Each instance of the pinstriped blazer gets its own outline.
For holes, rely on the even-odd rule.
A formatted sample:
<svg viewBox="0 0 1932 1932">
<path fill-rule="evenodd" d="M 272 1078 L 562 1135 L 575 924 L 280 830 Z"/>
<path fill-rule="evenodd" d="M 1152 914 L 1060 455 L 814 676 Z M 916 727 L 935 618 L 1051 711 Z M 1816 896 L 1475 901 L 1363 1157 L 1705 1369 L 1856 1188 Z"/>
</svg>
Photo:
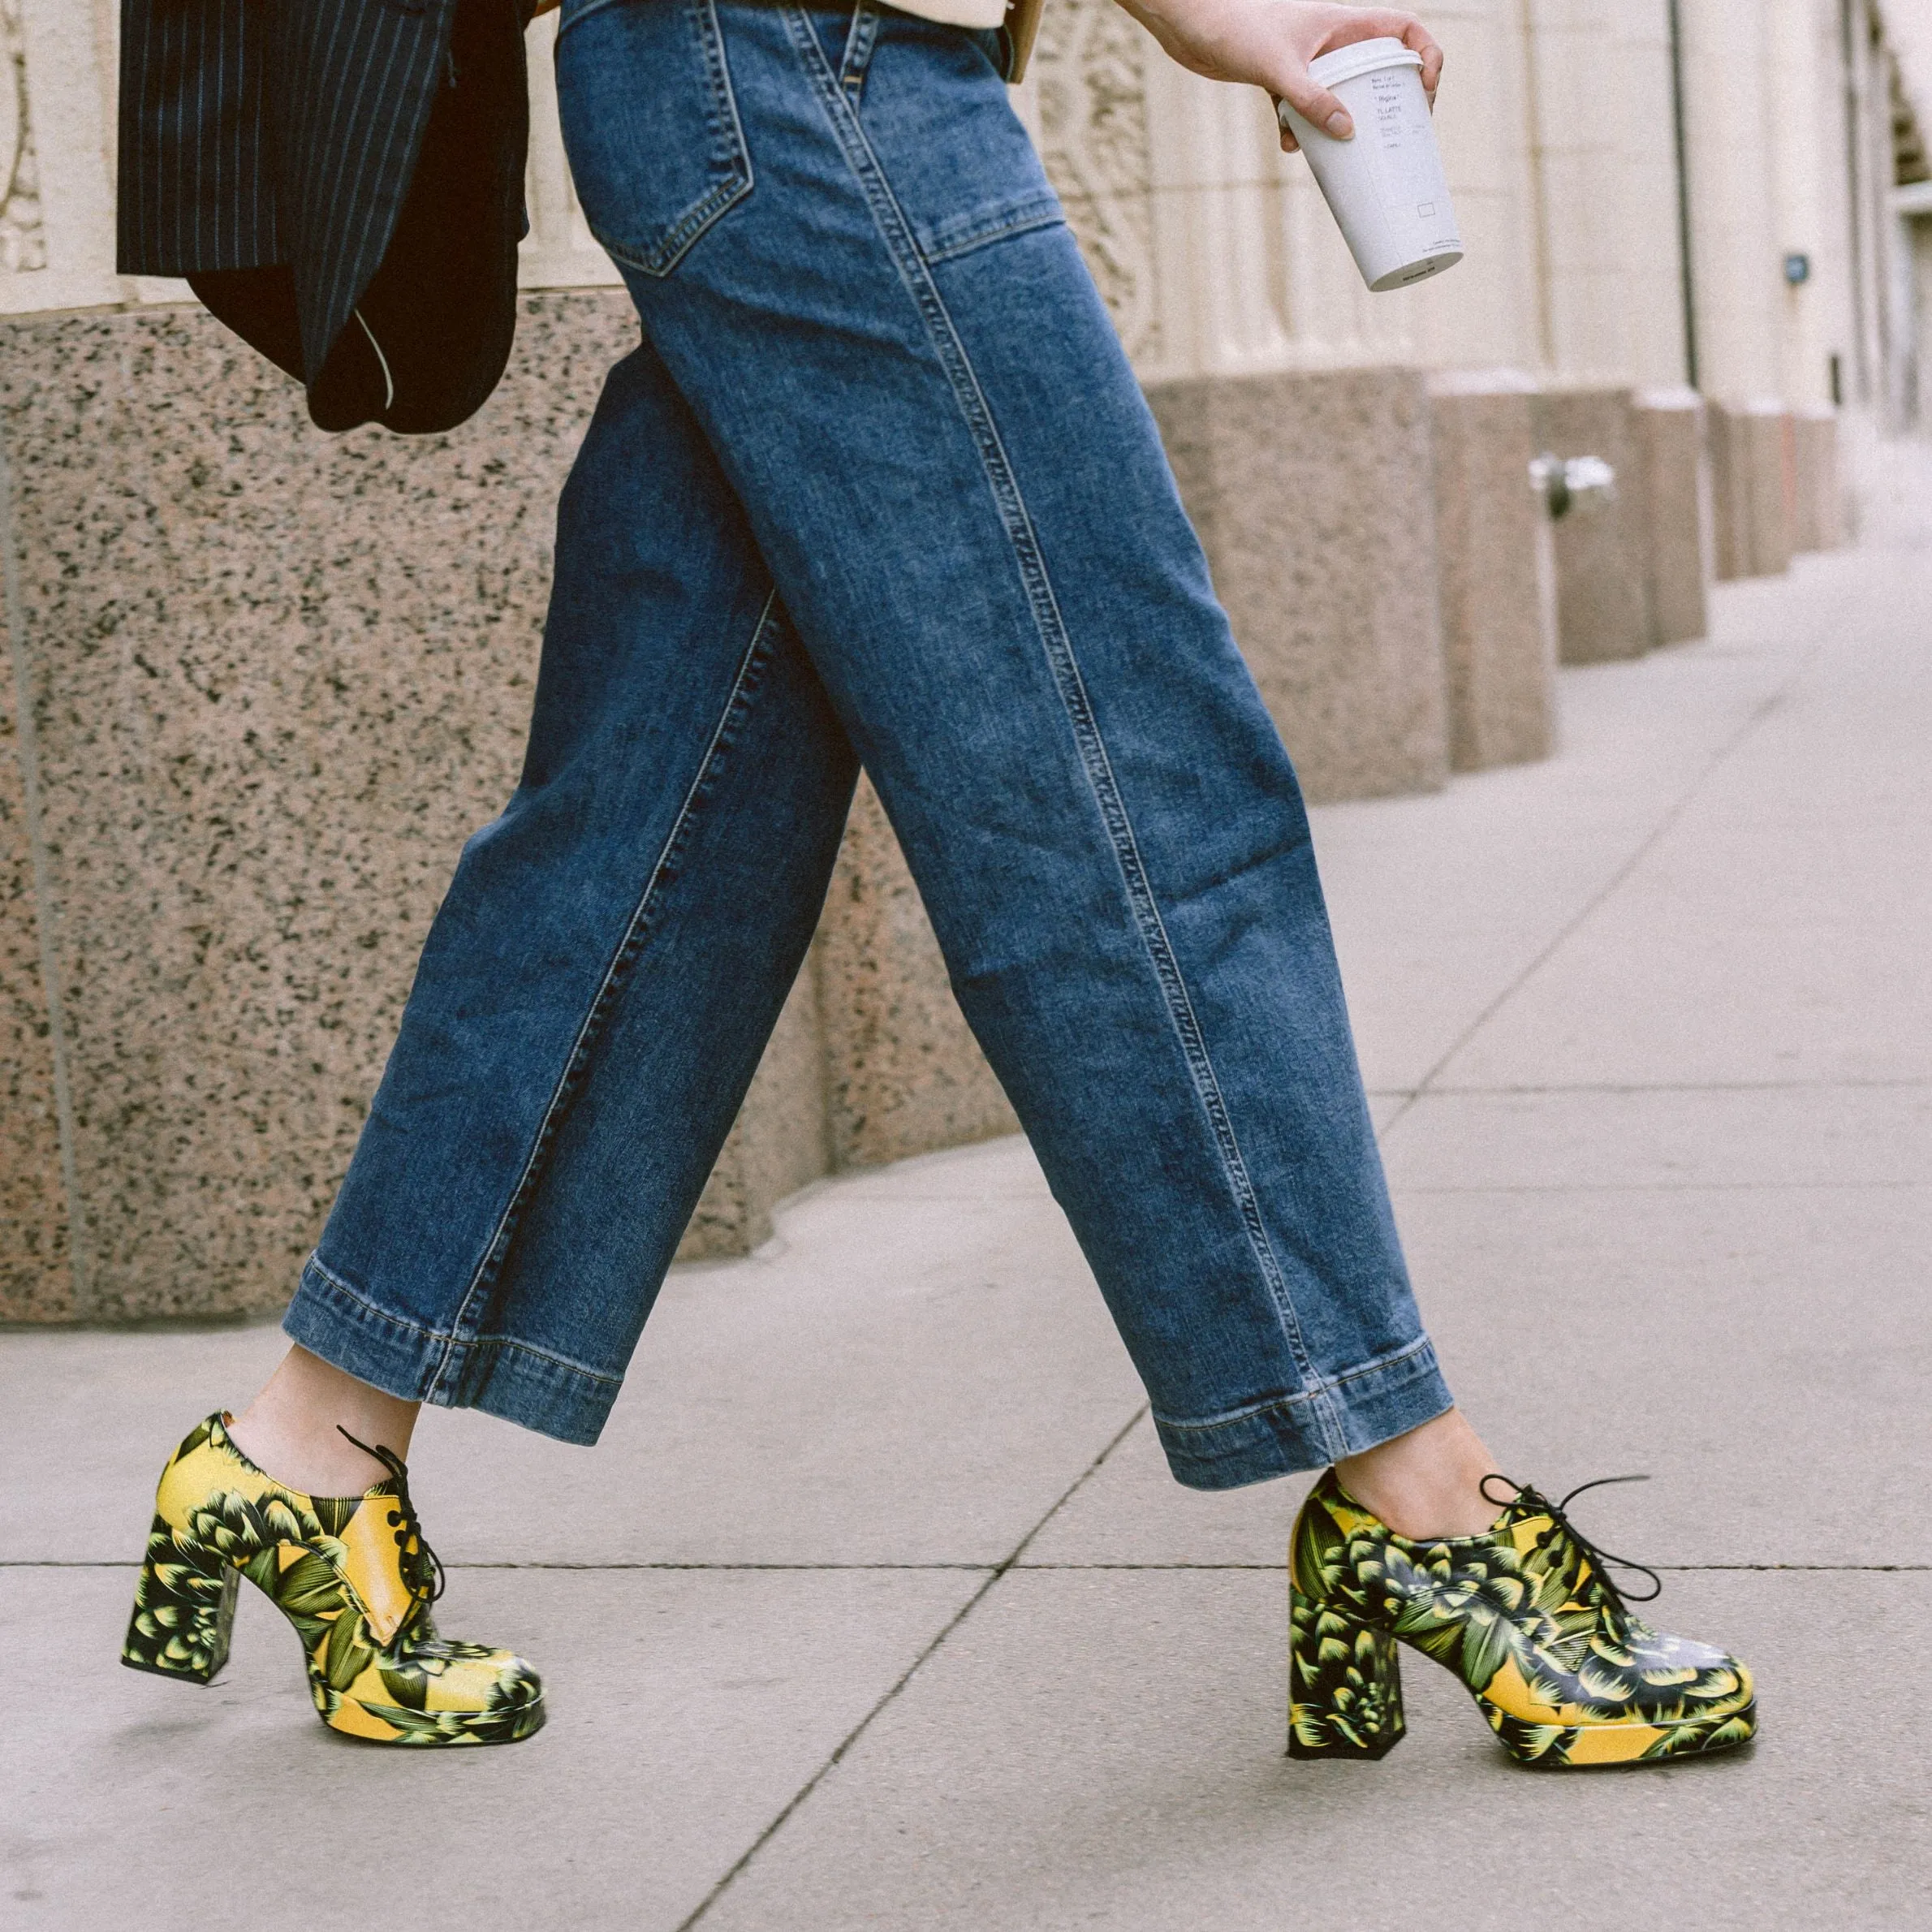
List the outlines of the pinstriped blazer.
<svg viewBox="0 0 1932 1932">
<path fill-rule="evenodd" d="M 118 254 L 122 273 L 186 276 L 210 309 L 305 385 L 313 419 L 329 429 L 375 420 L 399 431 L 443 429 L 472 414 L 499 378 L 514 331 L 515 248 L 523 230 L 522 178 L 528 128 L 522 30 L 534 0 L 123 0 Z"/>
</svg>

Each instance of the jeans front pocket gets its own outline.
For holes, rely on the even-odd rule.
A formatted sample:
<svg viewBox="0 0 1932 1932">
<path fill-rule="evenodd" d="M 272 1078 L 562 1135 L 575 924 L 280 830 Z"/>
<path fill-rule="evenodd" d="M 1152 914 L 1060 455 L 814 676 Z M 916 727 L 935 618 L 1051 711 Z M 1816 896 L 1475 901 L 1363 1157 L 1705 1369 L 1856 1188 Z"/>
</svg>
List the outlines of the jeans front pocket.
<svg viewBox="0 0 1932 1932">
<path fill-rule="evenodd" d="M 667 276 L 713 222 L 751 192 L 754 180 L 712 0 L 566 0 L 556 47 L 559 107 L 567 153 L 580 202 L 593 235 L 616 260 L 654 276 Z"/>
</svg>

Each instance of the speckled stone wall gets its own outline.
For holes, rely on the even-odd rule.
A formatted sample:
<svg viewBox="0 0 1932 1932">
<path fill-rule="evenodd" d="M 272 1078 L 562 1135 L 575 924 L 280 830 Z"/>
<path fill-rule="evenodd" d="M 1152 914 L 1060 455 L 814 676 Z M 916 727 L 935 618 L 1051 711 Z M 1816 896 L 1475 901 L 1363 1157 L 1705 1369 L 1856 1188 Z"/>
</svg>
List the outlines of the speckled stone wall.
<svg viewBox="0 0 1932 1932">
<path fill-rule="evenodd" d="M 1780 574 L 1789 567 L 1792 549 L 1792 515 L 1796 490 L 1795 436 L 1791 416 L 1778 403 L 1768 401 L 1737 403 L 1712 403 L 1709 408 L 1709 438 L 1711 459 L 1716 577 L 1720 580 Z"/>
<path fill-rule="evenodd" d="M 1452 769 L 1471 770 L 1547 757 L 1555 748 L 1556 627 L 1554 557 L 1550 523 L 1542 498 L 1530 485 L 1530 465 L 1537 452 L 1534 383 L 1510 372 L 1439 377 L 1430 382 L 1438 573 Z"/>
<path fill-rule="evenodd" d="M 1644 538 L 1654 644 L 1665 645 L 1702 638 L 1708 629 L 1708 589 L 1712 566 L 1709 470 L 1706 457 L 1706 427 L 1702 399 L 1695 390 L 1682 388 L 1641 392 L 1633 399 L 1633 430 L 1643 477 Z"/>
<path fill-rule="evenodd" d="M 0 367 L 0 433 L 12 471 L 14 632 L 37 759 L 45 891 L 37 905 L 19 887 L 17 793 L 3 793 L 9 1071 L 28 1098 L 7 1120 L 7 1315 L 96 1318 L 243 1311 L 278 1303 L 319 1226 L 382 1064 L 419 944 L 464 835 L 496 811 L 514 780 L 549 576 L 551 503 L 604 370 L 627 333 L 618 300 L 596 295 L 530 300 L 511 376 L 478 421 L 449 437 L 408 443 L 371 430 L 330 440 L 308 429 L 296 389 L 198 311 L 57 317 L 9 322 Z M 50 918 L 71 1098 L 70 1200 L 48 1152 L 44 1001 L 33 988 L 37 918 Z M 58 1253 L 58 1206 L 71 1215 L 71 1266 L 33 1271 L 21 1257 Z"/>
<path fill-rule="evenodd" d="M 0 1319 L 62 1320 L 73 1311 L 73 1287 L 57 1112 L 53 1029 L 49 1017 L 32 839 L 20 762 L 21 741 L 14 697 L 17 665 L 11 660 L 0 666 Z M 6 538 L 4 496 L 0 494 L 0 541 Z"/>
<path fill-rule="evenodd" d="M 1834 550 L 1845 542 L 1847 520 L 1838 457 L 1838 421 L 1836 411 L 1822 408 L 1796 412 L 1793 420 L 1795 455 L 1795 487 L 1792 521 L 1792 548 L 1800 552 Z"/>
<path fill-rule="evenodd" d="M 1311 798 L 1318 801 L 1430 789 L 1443 783 L 1448 768 L 1447 696 L 1438 601 L 1433 462 L 1425 379 L 1414 369 L 1379 368 L 1185 380 L 1154 386 L 1149 395 L 1235 632 Z"/>
<path fill-rule="evenodd" d="M 1593 455 L 1610 464 L 1616 475 L 1614 499 L 1576 505 L 1555 528 L 1559 658 L 1567 665 L 1635 658 L 1651 648 L 1654 636 L 1647 574 L 1645 480 L 1641 454 L 1634 431 L 1632 392 L 1627 387 L 1552 389 L 1539 402 L 1540 439 L 1550 453 L 1567 459 Z"/>
</svg>

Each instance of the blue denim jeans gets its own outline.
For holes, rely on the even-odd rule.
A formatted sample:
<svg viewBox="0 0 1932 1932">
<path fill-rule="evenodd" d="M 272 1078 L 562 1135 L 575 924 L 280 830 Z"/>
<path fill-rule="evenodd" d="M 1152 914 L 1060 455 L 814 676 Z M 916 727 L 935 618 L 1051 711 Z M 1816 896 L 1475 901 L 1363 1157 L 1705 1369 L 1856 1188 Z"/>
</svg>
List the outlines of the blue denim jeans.
<svg viewBox="0 0 1932 1932">
<path fill-rule="evenodd" d="M 1385 1192 L 1296 779 L 1217 604 L 1145 402 L 997 70 L 998 40 L 861 5 L 840 12 L 720 0 L 565 0 L 557 54 L 565 134 L 582 208 L 629 284 L 642 341 L 610 373 L 560 503 L 554 587 L 525 767 L 503 813 L 469 840 L 438 918 L 352 1166 L 286 1322 L 306 1348 L 397 1395 L 483 1408 L 569 1441 L 593 1441 L 814 930 L 860 765 L 873 779 L 915 875 L 963 1010 L 1016 1110 L 1145 1381 L 1174 1474 L 1190 1486 L 1231 1487 L 1356 1452 L 1442 1412 L 1450 1399 L 1415 1308 Z"/>
</svg>

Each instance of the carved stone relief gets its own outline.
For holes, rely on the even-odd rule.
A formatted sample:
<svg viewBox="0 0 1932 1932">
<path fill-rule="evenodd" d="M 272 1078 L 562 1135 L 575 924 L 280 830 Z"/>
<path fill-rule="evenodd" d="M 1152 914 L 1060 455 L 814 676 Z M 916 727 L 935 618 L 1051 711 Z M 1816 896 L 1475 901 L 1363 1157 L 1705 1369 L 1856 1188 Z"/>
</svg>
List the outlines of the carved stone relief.
<svg viewBox="0 0 1932 1932">
<path fill-rule="evenodd" d="M 15 273 L 45 268 L 46 258 L 37 170 L 28 108 L 24 66 L 24 50 L 18 0 L 0 0 L 0 273 Z"/>
<path fill-rule="evenodd" d="M 1153 42 L 1114 0 L 1054 0 L 1045 11 L 1031 67 L 1037 81 L 1043 162 L 1130 356 L 1138 362 L 1159 355 L 1151 231 L 1150 178 L 1144 61 Z"/>
</svg>

